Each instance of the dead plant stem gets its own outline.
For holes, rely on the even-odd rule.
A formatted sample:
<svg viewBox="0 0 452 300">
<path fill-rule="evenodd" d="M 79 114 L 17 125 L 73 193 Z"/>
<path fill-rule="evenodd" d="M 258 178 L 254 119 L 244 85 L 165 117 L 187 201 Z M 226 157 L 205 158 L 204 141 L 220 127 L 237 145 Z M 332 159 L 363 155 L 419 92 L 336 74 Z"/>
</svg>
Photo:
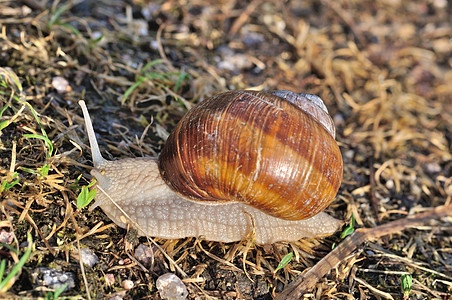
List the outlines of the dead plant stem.
<svg viewBox="0 0 452 300">
<path fill-rule="evenodd" d="M 276 299 L 300 299 L 302 295 L 311 290 L 318 281 L 325 276 L 328 272 L 349 255 L 359 246 L 366 241 L 376 239 L 391 234 L 399 232 L 405 229 L 424 224 L 432 220 L 436 220 L 452 214 L 452 205 L 444 205 L 435 208 L 429 211 L 411 216 L 372 228 L 362 228 L 358 229 L 308 271 L 297 278 L 287 286 L 285 290 L 276 297 Z"/>
</svg>

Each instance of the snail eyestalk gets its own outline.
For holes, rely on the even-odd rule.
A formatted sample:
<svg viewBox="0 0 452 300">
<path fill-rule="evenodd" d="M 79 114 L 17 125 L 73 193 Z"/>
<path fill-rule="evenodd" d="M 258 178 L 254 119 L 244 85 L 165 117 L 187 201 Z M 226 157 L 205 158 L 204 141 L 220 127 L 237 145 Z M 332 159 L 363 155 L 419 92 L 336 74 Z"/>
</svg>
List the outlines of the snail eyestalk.
<svg viewBox="0 0 452 300">
<path fill-rule="evenodd" d="M 81 106 L 84 118 L 86 129 L 88 136 L 91 149 L 92 158 L 94 167 L 97 167 L 106 161 L 105 160 L 101 154 L 97 141 L 90 116 L 85 103 L 84 100 L 80 100 L 79 105 Z"/>
</svg>

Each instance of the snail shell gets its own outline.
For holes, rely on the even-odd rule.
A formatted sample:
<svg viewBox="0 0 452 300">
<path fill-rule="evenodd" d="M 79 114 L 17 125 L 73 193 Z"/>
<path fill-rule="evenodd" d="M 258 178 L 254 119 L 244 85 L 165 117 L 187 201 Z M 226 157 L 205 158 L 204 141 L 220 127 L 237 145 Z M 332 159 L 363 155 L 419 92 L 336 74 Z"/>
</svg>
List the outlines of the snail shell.
<svg viewBox="0 0 452 300">
<path fill-rule="evenodd" d="M 97 180 L 98 193 L 93 208 L 99 206 L 118 225 L 124 227 L 130 224 L 144 235 L 166 238 L 181 238 L 189 236 L 203 236 L 209 240 L 231 242 L 246 238 L 254 228 L 256 243 L 262 244 L 332 234 L 341 222 L 321 212 L 334 198 L 342 180 L 342 161 L 339 149 L 334 139 L 335 131 L 333 123 L 321 99 L 314 95 L 298 94 L 286 91 L 237 91 L 222 93 L 207 99 L 188 112 L 170 135 L 159 158 L 141 158 L 107 161 L 101 156 L 87 110 L 81 101 L 92 152 L 94 167 L 91 173 Z"/>
<path fill-rule="evenodd" d="M 170 135 L 160 156 L 159 166 L 162 177 L 174 191 L 192 200 L 210 202 L 224 202 L 231 201 L 242 202 L 273 216 L 289 220 L 297 220 L 309 218 L 324 210 L 334 198 L 339 188 L 342 177 L 342 160 L 339 148 L 334 139 L 334 127 L 330 117 L 319 103 L 323 104 L 318 97 L 296 94 L 284 91 L 260 92 L 256 91 L 225 92 L 208 99 L 188 112 Z M 321 102 L 314 102 L 308 98 L 314 99 Z"/>
</svg>

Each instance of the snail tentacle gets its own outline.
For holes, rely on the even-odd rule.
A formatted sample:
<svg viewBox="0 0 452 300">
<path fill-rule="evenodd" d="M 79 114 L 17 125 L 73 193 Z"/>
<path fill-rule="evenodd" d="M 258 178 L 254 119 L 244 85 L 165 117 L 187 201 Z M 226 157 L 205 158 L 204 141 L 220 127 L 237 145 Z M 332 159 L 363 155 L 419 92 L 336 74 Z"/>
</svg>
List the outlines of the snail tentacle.
<svg viewBox="0 0 452 300">
<path fill-rule="evenodd" d="M 81 106 L 84 118 L 86 129 L 88 136 L 91 149 L 92 158 L 94 167 L 97 167 L 103 164 L 105 161 L 101 154 L 95 134 L 92 124 L 92 122 L 88 111 L 84 100 L 80 100 L 79 105 Z"/>
</svg>

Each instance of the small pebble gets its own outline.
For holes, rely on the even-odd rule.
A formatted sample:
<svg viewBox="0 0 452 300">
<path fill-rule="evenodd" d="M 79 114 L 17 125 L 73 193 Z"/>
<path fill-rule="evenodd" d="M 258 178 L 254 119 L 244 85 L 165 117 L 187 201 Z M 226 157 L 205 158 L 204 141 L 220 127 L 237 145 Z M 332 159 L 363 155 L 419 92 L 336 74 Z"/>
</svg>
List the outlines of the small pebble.
<svg viewBox="0 0 452 300">
<path fill-rule="evenodd" d="M 161 6 L 160 4 L 152 3 L 148 3 L 146 4 L 142 4 L 141 14 L 143 15 L 144 19 L 148 21 L 152 19 L 156 13 L 157 14 L 158 14 L 161 8 Z"/>
<path fill-rule="evenodd" d="M 127 290 L 129 290 L 133 288 L 134 286 L 134 285 L 133 281 L 129 280 L 124 280 L 122 283 L 123 288 Z"/>
<path fill-rule="evenodd" d="M 179 277 L 172 273 L 167 273 L 162 275 L 158 278 L 156 282 L 156 286 L 160 294 L 163 299 L 180 300 L 186 299 L 188 295 L 188 291 L 187 291 L 186 287 Z"/>
<path fill-rule="evenodd" d="M 98 31 L 94 31 L 92 34 L 91 38 L 94 40 L 98 40 L 102 38 L 103 36 L 102 32 Z"/>
<path fill-rule="evenodd" d="M 131 30 L 135 33 L 136 37 L 149 35 L 148 25 L 146 21 L 137 19 L 134 19 L 133 22 L 129 23 L 129 30 Z"/>
<path fill-rule="evenodd" d="M 355 151 L 353 150 L 348 150 L 344 153 L 344 157 L 346 157 L 348 159 L 352 160 L 355 154 Z"/>
<path fill-rule="evenodd" d="M 343 126 L 345 123 L 345 119 L 343 115 L 344 114 L 338 113 L 333 116 L 334 124 L 335 122 L 336 126 Z"/>
<path fill-rule="evenodd" d="M 80 252 L 81 259 L 83 263 L 84 264 L 92 268 L 94 265 L 98 263 L 99 259 L 95 253 L 94 252 L 94 251 L 88 248 L 82 248 L 81 247 Z"/>
<path fill-rule="evenodd" d="M 253 66 L 253 64 L 245 54 L 238 53 L 233 50 L 227 46 L 220 46 L 217 51 L 219 53 L 220 57 L 217 56 L 215 59 L 217 63 L 218 68 L 229 71 L 238 72 L 241 70 L 249 68 Z"/>
<path fill-rule="evenodd" d="M 133 262 L 128 258 L 124 259 L 122 259 L 118 261 L 118 264 L 121 265 L 127 265 Z"/>
<path fill-rule="evenodd" d="M 153 257 L 154 257 L 154 253 L 151 247 L 147 246 L 143 244 L 141 244 L 136 247 L 134 255 L 137 260 L 145 266 L 147 267 L 151 265 Z"/>
<path fill-rule="evenodd" d="M 256 32 L 255 32 L 250 31 L 245 33 L 242 39 L 242 41 L 245 45 L 250 47 L 257 46 L 265 42 L 265 38 L 263 34 Z"/>
<path fill-rule="evenodd" d="M 232 56 L 227 56 L 222 59 L 218 64 L 218 68 L 225 70 L 231 71 L 235 71 L 237 72 L 244 69 L 252 67 L 252 63 L 246 55 L 237 53 L 238 54 L 236 54 Z"/>
<path fill-rule="evenodd" d="M 5 231 L 7 230 L 2 229 L 0 232 L 0 243 L 11 245 L 14 239 L 14 234 L 11 232 Z"/>
<path fill-rule="evenodd" d="M 52 87 L 56 89 L 59 94 L 70 92 L 72 89 L 69 84 L 67 80 L 65 78 L 58 76 L 57 76 L 52 79 Z"/>
<path fill-rule="evenodd" d="M 425 170 L 430 173 L 437 173 L 441 172 L 442 168 L 441 167 L 438 163 L 434 162 L 430 162 L 426 164 L 425 165 Z"/>
<path fill-rule="evenodd" d="M 110 286 L 114 284 L 115 280 L 115 278 L 113 274 L 109 273 L 107 274 L 105 274 L 105 281 L 108 287 L 109 286 Z"/>
<path fill-rule="evenodd" d="M 35 283 L 42 286 L 43 285 L 54 290 L 59 289 L 66 285 L 64 291 L 66 291 L 75 287 L 75 275 L 71 272 L 66 272 L 54 269 L 43 267 L 41 267 L 34 270 L 32 274 L 33 280 L 34 278 Z"/>
<path fill-rule="evenodd" d="M 393 189 L 394 187 L 394 181 L 391 179 L 390 179 L 386 182 L 385 186 L 389 189 Z"/>
</svg>

